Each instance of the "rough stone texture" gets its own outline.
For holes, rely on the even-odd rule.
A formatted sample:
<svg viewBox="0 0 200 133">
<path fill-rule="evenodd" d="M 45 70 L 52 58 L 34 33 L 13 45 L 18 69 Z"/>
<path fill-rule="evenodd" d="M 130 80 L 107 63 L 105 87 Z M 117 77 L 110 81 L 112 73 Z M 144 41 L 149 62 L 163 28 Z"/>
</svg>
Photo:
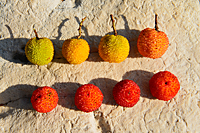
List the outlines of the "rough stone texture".
<svg viewBox="0 0 200 133">
<path fill-rule="evenodd" d="M 200 5 L 198 0 L 178 0 L 180 1 L 168 0 L 157 1 L 151 0 L 86 0 L 2 0 L 0 2 L 0 106 L 0 132 L 13 133 L 19 132 L 34 133 L 44 132 L 49 133 L 81 132 L 94 133 L 106 132 L 123 133 L 121 132 L 168 133 L 176 132 L 185 133 L 196 133 L 200 132 L 200 44 Z M 116 27 L 119 34 L 124 36 L 129 40 L 131 48 L 129 57 L 123 63 L 109 63 L 102 61 L 97 52 L 98 45 L 101 37 L 108 33 L 112 33 L 111 21 L 109 16 L 112 12 L 116 20 Z M 138 53 L 136 45 L 137 39 L 140 31 L 147 27 L 154 27 L 154 13 L 158 13 L 159 29 L 165 32 L 169 36 L 170 45 L 166 53 L 160 59 L 151 59 L 143 57 Z M 37 66 L 28 62 L 24 53 L 24 47 L 27 41 L 34 36 L 33 27 L 38 31 L 39 36 L 48 37 L 53 41 L 55 49 L 55 56 L 53 61 L 47 65 L 43 66 Z M 162 70 L 167 70 L 175 74 L 178 78 L 182 88 L 172 100 L 166 102 L 153 98 L 149 90 L 148 82 L 153 74 Z M 61 52 L 62 44 L 65 39 L 72 38 L 78 35 L 78 28 L 80 20 L 86 16 L 87 18 L 83 25 L 83 34 L 82 38 L 87 40 L 91 48 L 91 52 L 88 60 L 79 65 L 74 65 L 68 64 L 62 56 Z M 104 95 L 104 100 L 102 106 L 96 111 L 89 113 L 78 111 L 74 104 L 74 96 L 77 89 L 81 84 L 91 83 L 99 87 L 102 91 Z M 133 108 L 124 108 L 115 104 L 112 94 L 112 89 L 116 83 L 123 79 L 130 79 L 136 82 L 141 88 L 141 96 L 139 101 Z M 38 86 L 50 86 L 57 90 L 60 99 L 57 107 L 51 112 L 44 114 L 39 113 L 33 110 L 30 99 L 32 93 Z"/>
</svg>

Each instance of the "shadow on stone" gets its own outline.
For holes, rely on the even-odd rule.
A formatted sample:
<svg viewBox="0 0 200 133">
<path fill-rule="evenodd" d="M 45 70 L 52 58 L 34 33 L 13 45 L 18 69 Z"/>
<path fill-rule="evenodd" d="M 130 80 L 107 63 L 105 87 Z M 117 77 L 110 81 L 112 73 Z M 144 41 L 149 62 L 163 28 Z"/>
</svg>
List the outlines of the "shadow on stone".
<svg viewBox="0 0 200 133">
<path fill-rule="evenodd" d="M 23 38 L 18 38 L 12 39 L 13 38 L 9 39 L 0 40 L 0 56 L 5 59 L 11 62 L 23 64 L 31 64 L 27 59 L 25 53 L 25 49 L 24 51 L 25 46 L 29 39 Z"/>
<path fill-rule="evenodd" d="M 5 106 L 15 108 L 8 111 L 9 112 L 0 115 L 1 117 L 5 117 L 11 113 L 12 113 L 12 110 L 19 109 L 30 110 L 34 110 L 31 103 L 31 97 L 34 90 L 38 88 L 37 86 L 28 85 L 22 84 L 18 85 L 15 85 L 8 88 L 4 91 L 0 93 L 0 106 Z"/>
<path fill-rule="evenodd" d="M 116 105 L 116 103 L 113 97 L 112 91 L 114 86 L 117 84 L 117 81 L 111 79 L 105 78 L 96 78 L 98 79 L 94 79 L 89 82 L 89 83 L 93 84 L 98 87 L 99 87 L 99 88 L 102 92 L 104 96 L 104 98 L 103 103 L 109 105 Z"/>
<path fill-rule="evenodd" d="M 73 8 L 78 8 L 76 7 L 81 6 L 82 0 L 75 0 L 75 7 Z"/>
<path fill-rule="evenodd" d="M 58 104 L 62 106 L 63 107 L 75 110 L 75 111 L 78 110 L 76 106 L 75 105 L 74 101 L 76 90 L 82 85 L 78 83 L 67 82 L 63 82 L 61 83 L 54 83 L 56 84 L 52 85 L 52 89 L 53 88 L 57 91 L 59 98 Z"/>
<path fill-rule="evenodd" d="M 123 16 L 121 16 L 125 23 L 125 30 L 122 34 L 121 32 L 123 31 L 119 31 L 119 32 L 122 36 L 124 32 L 125 33 L 124 35 L 128 40 L 130 44 L 130 52 L 128 57 L 131 58 L 133 58 L 142 57 L 138 51 L 137 46 L 137 40 L 141 31 L 133 29 L 133 30 L 130 29 L 128 23 L 128 22 L 125 16 L 121 15 Z"/>
<path fill-rule="evenodd" d="M 140 88 L 141 92 L 140 96 L 143 97 L 151 99 L 155 99 L 152 95 L 149 88 L 149 81 L 154 74 L 155 73 L 145 71 L 143 70 L 133 70 L 135 71 L 130 71 L 125 73 L 123 76 L 123 80 L 125 79 L 129 79 L 134 81 Z"/>
</svg>

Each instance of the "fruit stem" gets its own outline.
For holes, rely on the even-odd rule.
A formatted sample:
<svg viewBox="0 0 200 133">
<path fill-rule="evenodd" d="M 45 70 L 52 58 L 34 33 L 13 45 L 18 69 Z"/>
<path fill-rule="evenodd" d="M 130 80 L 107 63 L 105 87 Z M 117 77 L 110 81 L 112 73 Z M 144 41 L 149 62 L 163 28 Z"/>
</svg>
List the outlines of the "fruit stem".
<svg viewBox="0 0 200 133">
<path fill-rule="evenodd" d="M 83 26 L 83 22 L 84 22 L 86 18 L 87 17 L 83 18 L 79 26 L 78 32 L 79 30 L 79 37 L 78 35 L 77 39 L 80 39 L 81 35 L 81 27 Z"/>
<path fill-rule="evenodd" d="M 115 26 L 115 21 L 113 15 L 111 13 L 110 17 L 111 15 L 112 25 L 115 37 L 116 35 L 117 37 L 117 32 Z"/>
<path fill-rule="evenodd" d="M 38 34 L 37 33 L 35 29 L 33 29 L 37 40 L 39 40 Z"/>
<path fill-rule="evenodd" d="M 158 16 L 156 12 L 155 17 L 155 30 L 158 31 L 159 31 L 158 28 L 157 20 L 157 16 Z"/>
</svg>

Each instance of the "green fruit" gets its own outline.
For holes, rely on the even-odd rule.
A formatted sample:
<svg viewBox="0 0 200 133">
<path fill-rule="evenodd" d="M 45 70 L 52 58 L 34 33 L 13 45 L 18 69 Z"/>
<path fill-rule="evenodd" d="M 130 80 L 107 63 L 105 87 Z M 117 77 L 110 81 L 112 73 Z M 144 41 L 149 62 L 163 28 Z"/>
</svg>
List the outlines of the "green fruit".
<svg viewBox="0 0 200 133">
<path fill-rule="evenodd" d="M 101 58 L 105 61 L 112 63 L 119 63 L 123 61 L 128 57 L 130 48 L 128 40 L 124 37 L 120 35 L 117 35 L 117 32 L 115 28 L 114 19 L 112 14 L 111 17 L 113 24 L 114 35 L 105 35 L 105 36 L 101 38 L 101 40 L 99 44 L 98 51 Z"/>
<path fill-rule="evenodd" d="M 25 53 L 28 60 L 32 63 L 38 65 L 45 65 L 52 61 L 54 54 L 54 49 L 53 44 L 50 39 L 43 37 L 45 38 L 38 38 L 36 31 L 34 29 L 34 31 L 36 35 L 37 36 L 33 38 L 28 41 L 25 47 Z"/>
</svg>

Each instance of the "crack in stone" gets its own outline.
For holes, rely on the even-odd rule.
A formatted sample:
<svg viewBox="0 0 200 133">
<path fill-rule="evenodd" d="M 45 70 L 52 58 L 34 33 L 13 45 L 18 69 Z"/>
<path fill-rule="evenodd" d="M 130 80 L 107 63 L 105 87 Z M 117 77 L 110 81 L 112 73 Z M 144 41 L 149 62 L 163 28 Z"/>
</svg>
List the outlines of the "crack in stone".
<svg viewBox="0 0 200 133">
<path fill-rule="evenodd" d="M 108 121 L 106 120 L 104 114 L 103 116 L 103 112 L 97 111 L 93 113 L 95 119 L 97 123 L 97 129 L 101 131 L 100 132 L 106 133 L 110 133 L 111 131 L 111 127 Z"/>
<path fill-rule="evenodd" d="M 149 110 L 149 108 L 146 112 L 145 110 L 144 116 L 143 114 L 144 125 L 147 130 L 148 130 L 147 126 L 147 122 L 145 118 L 147 113 Z"/>
</svg>

